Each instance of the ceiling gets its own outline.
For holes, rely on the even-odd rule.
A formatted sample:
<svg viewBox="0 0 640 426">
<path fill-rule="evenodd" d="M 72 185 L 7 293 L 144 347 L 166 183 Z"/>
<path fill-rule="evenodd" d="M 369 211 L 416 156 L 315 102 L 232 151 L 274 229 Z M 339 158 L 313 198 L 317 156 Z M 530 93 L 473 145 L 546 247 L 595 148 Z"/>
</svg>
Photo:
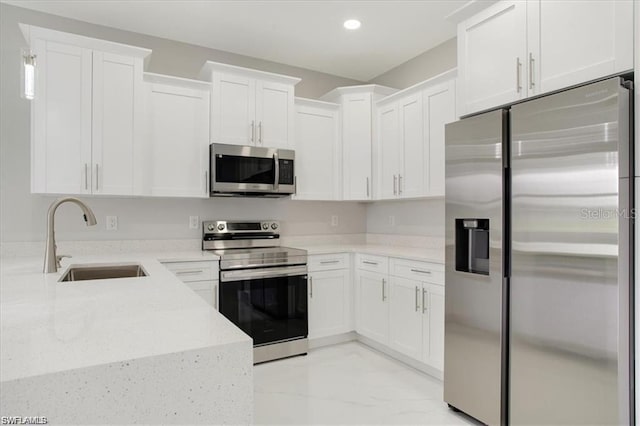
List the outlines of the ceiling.
<svg viewBox="0 0 640 426">
<path fill-rule="evenodd" d="M 367 81 L 455 36 L 456 28 L 454 23 L 444 18 L 463 5 L 469 0 L 360 1 L 274 0 L 253 1 L 249 0 L 222 1 L 204 0 L 95 0 L 89 1 L 67 0 L 1 0 L 10 4 L 101 25 L 236 53 L 314 70 L 363 81 Z M 343 21 L 354 17 L 362 22 L 360 30 L 350 31 L 343 28 Z"/>
</svg>

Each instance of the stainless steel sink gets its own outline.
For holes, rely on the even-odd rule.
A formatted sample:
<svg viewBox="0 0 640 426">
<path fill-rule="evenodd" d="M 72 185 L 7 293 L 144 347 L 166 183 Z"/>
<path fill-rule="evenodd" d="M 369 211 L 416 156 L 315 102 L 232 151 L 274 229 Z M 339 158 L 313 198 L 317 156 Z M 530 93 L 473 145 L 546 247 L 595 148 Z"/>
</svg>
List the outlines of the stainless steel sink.
<svg viewBox="0 0 640 426">
<path fill-rule="evenodd" d="M 140 264 L 90 264 L 86 265 L 74 265 L 69 268 L 64 275 L 60 278 L 59 282 L 64 282 L 90 280 L 115 279 L 118 278 L 144 277 L 148 275 L 144 269 Z"/>
</svg>

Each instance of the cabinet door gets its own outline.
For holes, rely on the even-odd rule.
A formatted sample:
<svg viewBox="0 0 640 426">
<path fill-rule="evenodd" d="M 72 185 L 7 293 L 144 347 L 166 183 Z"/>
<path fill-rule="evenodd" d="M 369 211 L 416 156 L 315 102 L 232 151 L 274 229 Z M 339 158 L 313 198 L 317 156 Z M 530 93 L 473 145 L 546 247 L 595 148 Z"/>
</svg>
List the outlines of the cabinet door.
<svg viewBox="0 0 640 426">
<path fill-rule="evenodd" d="M 92 52 L 88 49 L 36 39 L 33 48 L 38 61 L 36 69 L 36 96 L 33 102 L 32 131 L 32 192 L 43 193 L 86 194 L 91 192 L 91 132 Z"/>
<path fill-rule="evenodd" d="M 146 133 L 145 137 L 146 149 L 142 150 L 146 157 L 138 163 L 145 168 L 142 186 L 148 195 L 186 197 L 208 197 L 209 122 L 209 92 L 207 91 L 155 83 L 145 83 L 146 105 Z"/>
<path fill-rule="evenodd" d="M 343 118 L 342 122 L 343 130 L 343 155 L 344 159 L 343 170 L 344 187 L 343 198 L 347 200 L 371 200 L 371 154 L 372 132 L 371 124 L 372 104 L 371 94 L 366 94 L 349 94 L 343 96 Z"/>
<path fill-rule="evenodd" d="M 428 190 L 427 192 L 429 196 L 445 196 L 445 125 L 456 120 L 455 103 L 456 96 L 455 91 L 455 81 L 453 80 L 448 82 L 426 90 L 423 93 L 424 107 L 424 114 L 426 146 L 428 147 L 428 159 L 424 162 L 428 165 L 425 171 L 428 184 Z"/>
<path fill-rule="evenodd" d="M 533 68 L 533 79 L 528 80 L 530 91 L 537 93 L 552 91 L 598 78 L 633 69 L 633 1 L 583 1 L 578 6 L 573 2 L 566 1 L 530 0 L 528 5 L 529 51 L 532 62 L 527 66 Z"/>
<path fill-rule="evenodd" d="M 309 338 L 315 338 L 339 334 L 347 331 L 348 327 L 349 303 L 349 270 L 335 270 L 333 271 L 327 271 L 315 272 L 309 275 L 308 291 L 309 293 Z"/>
<path fill-rule="evenodd" d="M 460 24 L 458 28 L 458 65 L 462 94 L 461 115 L 468 114 L 518 100 L 526 96 L 526 71 L 527 39 L 526 2 L 517 0 L 498 2 Z"/>
<path fill-rule="evenodd" d="M 376 191 L 378 199 L 389 199 L 396 198 L 397 194 L 399 169 L 399 158 L 400 150 L 398 120 L 398 105 L 394 102 L 393 104 L 380 106 L 377 111 L 378 141 L 378 159 L 379 157 L 378 177 L 376 181 L 378 185 Z"/>
<path fill-rule="evenodd" d="M 256 86 L 256 141 L 259 146 L 287 149 L 293 149 L 294 117 L 294 90 L 293 86 L 280 83 L 276 83 L 263 81 L 257 81 Z"/>
<path fill-rule="evenodd" d="M 426 189 L 425 168 L 428 167 L 426 146 L 424 138 L 424 123 L 422 93 L 418 93 L 405 97 L 399 103 L 400 136 L 401 140 L 400 144 L 402 164 L 400 175 L 398 179 L 398 196 L 409 198 L 423 196 L 426 194 Z"/>
<path fill-rule="evenodd" d="M 211 281 L 198 281 L 194 282 L 189 282 L 185 284 L 199 296 L 205 300 L 208 304 L 217 309 L 216 302 L 214 298 L 214 289 Z"/>
<path fill-rule="evenodd" d="M 357 274 L 358 298 L 359 302 L 358 311 L 358 333 L 370 338 L 380 343 L 387 344 L 389 336 L 389 316 L 388 287 L 387 276 L 385 275 L 359 270 Z"/>
<path fill-rule="evenodd" d="M 334 200 L 339 199 L 341 178 L 341 156 L 339 140 L 338 109 L 333 109 L 305 106 L 297 106 L 295 127 L 296 141 L 296 192 L 295 199 L 304 200 Z"/>
<path fill-rule="evenodd" d="M 423 333 L 422 332 L 423 321 L 420 303 L 422 286 L 420 282 L 397 277 L 390 277 L 389 283 L 390 291 L 389 299 L 390 319 L 390 344 L 392 348 L 406 355 L 419 360 L 421 359 Z"/>
<path fill-rule="evenodd" d="M 94 51 L 93 56 L 93 130 L 92 154 L 93 172 L 92 193 L 116 195 L 132 195 L 134 184 L 134 144 L 138 138 L 136 132 L 139 132 L 141 87 L 142 81 L 142 59 L 134 58 Z"/>
<path fill-rule="evenodd" d="M 240 145 L 255 145 L 257 138 L 257 124 L 255 118 L 256 101 L 255 96 L 255 80 L 246 77 L 220 73 L 212 73 L 211 121 L 211 142 L 216 143 Z"/>
<path fill-rule="evenodd" d="M 445 290 L 443 286 L 423 283 L 422 301 L 423 309 L 423 336 L 422 340 L 423 344 L 423 361 L 436 369 L 443 370 L 444 364 L 444 304 Z"/>
</svg>

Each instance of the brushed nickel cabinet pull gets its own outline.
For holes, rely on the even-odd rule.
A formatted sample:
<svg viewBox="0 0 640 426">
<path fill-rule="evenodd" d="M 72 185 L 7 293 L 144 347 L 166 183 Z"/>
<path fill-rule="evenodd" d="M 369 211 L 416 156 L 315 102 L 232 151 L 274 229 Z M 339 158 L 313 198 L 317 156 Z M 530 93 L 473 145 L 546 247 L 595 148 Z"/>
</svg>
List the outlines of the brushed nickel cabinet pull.
<svg viewBox="0 0 640 426">
<path fill-rule="evenodd" d="M 426 289 L 423 288 L 422 291 L 422 313 L 425 313 L 427 309 L 427 305 L 425 299 L 426 293 L 427 293 Z"/>
<path fill-rule="evenodd" d="M 393 194 L 396 195 L 397 195 L 397 176 L 395 175 L 393 175 Z"/>
<path fill-rule="evenodd" d="M 310 298 L 313 298 L 313 278 L 311 277 L 309 277 L 310 291 Z"/>
<path fill-rule="evenodd" d="M 531 52 L 529 54 L 529 79 L 530 83 L 529 85 L 529 89 L 533 89 L 535 85 L 534 72 L 534 59 Z"/>
<path fill-rule="evenodd" d="M 419 296 L 419 287 L 417 286 L 415 286 L 415 311 L 418 312 L 419 310 L 419 304 L 418 300 Z"/>
<path fill-rule="evenodd" d="M 431 271 L 428 271 L 416 269 L 411 269 L 412 272 L 418 273 L 431 274 Z"/>
<path fill-rule="evenodd" d="M 86 162 L 84 165 L 84 172 L 85 190 L 88 190 L 88 165 Z"/>
<path fill-rule="evenodd" d="M 96 190 L 99 190 L 99 166 L 100 165 L 96 164 Z"/>
<path fill-rule="evenodd" d="M 251 142 L 254 142 L 255 136 L 255 121 L 252 121 L 251 124 Z"/>
<path fill-rule="evenodd" d="M 383 277 L 382 282 L 382 300 L 383 302 L 386 300 L 385 289 L 385 285 L 386 281 Z"/>
<path fill-rule="evenodd" d="M 516 66 L 517 86 L 517 93 L 520 93 L 522 88 L 521 81 L 521 64 L 520 59 L 518 56 L 516 59 Z"/>
</svg>

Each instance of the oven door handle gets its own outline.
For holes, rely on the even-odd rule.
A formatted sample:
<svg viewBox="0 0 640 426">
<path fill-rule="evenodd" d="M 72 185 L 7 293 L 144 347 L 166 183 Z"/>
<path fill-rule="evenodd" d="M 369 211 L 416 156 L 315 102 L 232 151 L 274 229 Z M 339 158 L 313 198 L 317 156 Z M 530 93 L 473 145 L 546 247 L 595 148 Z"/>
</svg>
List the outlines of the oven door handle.
<svg viewBox="0 0 640 426">
<path fill-rule="evenodd" d="M 220 278 L 221 282 L 226 282 L 246 280 L 254 279 L 286 277 L 292 276 L 307 275 L 307 269 L 306 265 L 301 265 L 299 266 L 293 266 L 273 268 L 264 268 L 245 270 L 221 271 L 220 274 Z"/>
<path fill-rule="evenodd" d="M 280 172 L 279 161 L 279 156 L 277 152 L 273 154 L 273 158 L 275 167 L 274 174 L 275 174 L 274 185 L 274 189 L 276 192 L 279 188 L 279 184 L 280 176 L 279 177 Z"/>
</svg>

